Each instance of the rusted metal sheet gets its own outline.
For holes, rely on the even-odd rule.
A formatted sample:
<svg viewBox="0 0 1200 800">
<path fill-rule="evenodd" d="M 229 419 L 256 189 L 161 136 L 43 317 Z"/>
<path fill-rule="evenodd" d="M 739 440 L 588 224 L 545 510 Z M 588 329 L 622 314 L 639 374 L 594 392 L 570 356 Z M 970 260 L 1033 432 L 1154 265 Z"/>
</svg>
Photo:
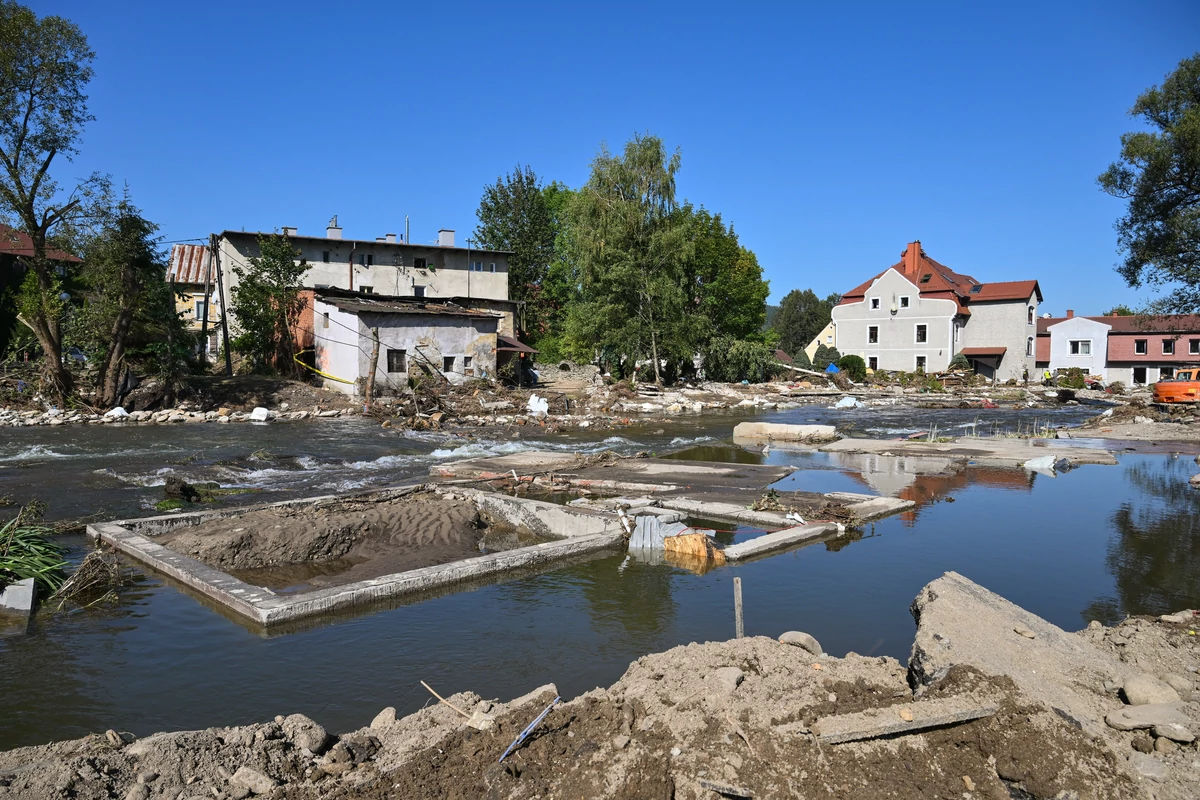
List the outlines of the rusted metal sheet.
<svg viewBox="0 0 1200 800">
<path fill-rule="evenodd" d="M 209 249 L 206 245 L 184 244 L 175 244 L 172 248 L 166 279 L 181 284 L 203 284 L 207 278 L 210 282 L 215 282 L 215 273 L 209 273 L 208 266 L 210 258 Z"/>
</svg>

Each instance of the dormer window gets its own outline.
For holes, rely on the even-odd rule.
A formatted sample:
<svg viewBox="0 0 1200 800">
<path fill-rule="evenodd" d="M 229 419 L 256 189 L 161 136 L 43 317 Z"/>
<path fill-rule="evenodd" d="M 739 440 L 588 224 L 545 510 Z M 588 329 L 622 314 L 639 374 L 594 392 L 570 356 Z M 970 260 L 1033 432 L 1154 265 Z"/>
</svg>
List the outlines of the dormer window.
<svg viewBox="0 0 1200 800">
<path fill-rule="evenodd" d="M 929 282 L 931 278 L 931 273 L 926 273 L 921 276 L 919 280 L 920 284 L 925 284 Z"/>
</svg>

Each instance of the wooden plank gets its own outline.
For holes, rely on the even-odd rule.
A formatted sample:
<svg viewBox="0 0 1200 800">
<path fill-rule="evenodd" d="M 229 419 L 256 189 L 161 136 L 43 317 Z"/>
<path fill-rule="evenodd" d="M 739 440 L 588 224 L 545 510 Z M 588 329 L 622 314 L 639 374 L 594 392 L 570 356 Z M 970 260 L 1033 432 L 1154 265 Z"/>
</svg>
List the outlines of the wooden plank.
<svg viewBox="0 0 1200 800">
<path fill-rule="evenodd" d="M 981 705 L 978 698 L 962 697 L 922 701 L 822 718 L 811 728 L 821 743 L 834 744 L 914 732 L 961 723 L 989 716 L 997 711 L 996 705 Z"/>
</svg>

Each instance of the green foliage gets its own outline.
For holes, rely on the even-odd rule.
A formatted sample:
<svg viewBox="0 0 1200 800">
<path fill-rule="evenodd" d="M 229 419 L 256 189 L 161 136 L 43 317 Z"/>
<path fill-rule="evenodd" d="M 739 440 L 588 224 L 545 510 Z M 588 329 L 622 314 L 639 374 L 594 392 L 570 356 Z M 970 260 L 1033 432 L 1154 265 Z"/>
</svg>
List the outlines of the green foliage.
<svg viewBox="0 0 1200 800">
<path fill-rule="evenodd" d="M 812 360 L 813 369 L 820 371 L 824 370 L 831 364 L 836 363 L 842 356 L 836 348 L 827 347 L 823 344 L 819 344 Z"/>
<path fill-rule="evenodd" d="M 822 301 L 811 289 L 790 291 L 782 300 L 778 311 L 772 319 L 772 328 L 779 333 L 779 347 L 793 357 L 813 340 L 830 323 L 832 307 L 841 299 L 839 295 L 832 295 Z"/>
<path fill-rule="evenodd" d="M 239 332 L 231 345 L 245 356 L 254 371 L 272 370 L 284 374 L 295 374 L 297 367 L 292 359 L 295 352 L 294 330 L 304 303 L 297 290 L 308 265 L 304 260 L 295 261 L 299 255 L 285 235 L 274 234 L 270 236 L 260 236 L 258 240 L 260 256 L 249 258 L 246 268 L 236 264 L 233 268 L 239 282 L 232 292 L 233 312 Z"/>
<path fill-rule="evenodd" d="M 710 341 L 703 355 L 705 376 L 710 380 L 725 382 L 738 382 L 744 380 L 752 382 L 762 382 L 775 376 L 779 370 L 772 349 L 761 343 L 735 339 L 725 336 L 717 336 Z"/>
<path fill-rule="evenodd" d="M 675 177 L 680 165 L 679 152 L 668 154 L 660 138 L 636 135 L 626 144 L 623 155 L 613 155 L 604 147 L 593 161 L 590 179 L 570 203 L 572 255 L 579 268 L 582 299 L 570 308 L 566 320 L 567 350 L 579 354 L 587 350 L 609 351 L 618 364 L 632 369 L 632 362 L 648 356 L 657 382 L 662 382 L 661 363 L 692 357 L 694 318 L 685 313 L 688 298 L 683 290 L 683 268 L 693 249 L 682 226 L 676 224 Z"/>
<path fill-rule="evenodd" d="M 41 593 L 53 594 L 66 578 L 66 548 L 51 538 L 51 529 L 31 523 L 23 508 L 21 513 L 0 528 L 0 587 L 33 577 Z"/>
<path fill-rule="evenodd" d="M 1067 373 L 1065 377 L 1060 377 L 1057 382 L 1059 386 L 1075 389 L 1083 389 L 1086 387 L 1085 374 L 1081 368 L 1073 367 L 1068 369 Z"/>
<path fill-rule="evenodd" d="M 846 373 L 849 378 L 855 382 L 861 382 L 865 380 L 867 376 L 867 370 L 865 361 L 859 356 L 850 354 L 851 355 L 845 355 L 838 359 L 837 364 L 840 370 Z"/>
<path fill-rule="evenodd" d="M 1154 86 L 1139 96 L 1130 112 L 1152 129 L 1122 134 L 1120 157 L 1098 179 L 1103 192 L 1128 201 L 1127 212 L 1117 223 L 1118 243 L 1125 261 L 1116 269 L 1130 286 L 1172 287 L 1172 293 L 1153 303 L 1154 310 L 1165 313 L 1195 313 L 1200 310 L 1200 53 L 1183 60 L 1160 86 Z"/>
<path fill-rule="evenodd" d="M 1126 305 L 1120 304 L 1104 312 L 1104 316 L 1136 316 L 1137 313 Z"/>
<path fill-rule="evenodd" d="M 795 366 L 804 369 L 814 369 L 814 366 L 804 349 L 800 349 L 792 356 Z"/>
<path fill-rule="evenodd" d="M 677 213 L 679 223 L 687 228 L 694 253 L 685 266 L 684 273 L 690 304 L 703 320 L 702 334 L 752 340 L 760 336 L 764 326 L 769 285 L 762 277 L 762 271 L 753 252 L 741 246 L 732 226 L 727 227 L 719 214 L 713 214 L 704 208 L 695 209 L 686 203 Z"/>
<path fill-rule="evenodd" d="M 970 369 L 970 363 L 966 356 L 961 353 L 958 353 L 953 357 L 949 363 L 948 368 L 952 370 L 957 369 Z"/>
</svg>

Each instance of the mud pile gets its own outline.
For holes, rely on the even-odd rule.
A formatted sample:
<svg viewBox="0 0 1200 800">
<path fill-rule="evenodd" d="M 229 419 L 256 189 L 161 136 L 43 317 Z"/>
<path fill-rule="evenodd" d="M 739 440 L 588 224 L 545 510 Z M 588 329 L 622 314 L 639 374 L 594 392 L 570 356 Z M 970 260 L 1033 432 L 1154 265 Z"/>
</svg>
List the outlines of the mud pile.
<svg viewBox="0 0 1200 800">
<path fill-rule="evenodd" d="M 1195 682 L 1198 657 L 1191 613 L 1067 634 L 952 572 L 926 587 L 913 606 L 919 623 L 910 670 L 891 658 L 817 655 L 821 646 L 803 634 L 689 645 L 637 659 L 618 682 L 556 706 L 502 764 L 499 756 L 558 694 L 550 685 L 503 705 L 464 691 L 401 719 L 388 707 L 367 727 L 335 739 L 310 719 L 296 715 L 260 725 L 158 735 L 135 741 L 114 731 L 85 739 L 0 753 L 0 781 L 12 795 L 37 799 L 68 795 L 80 798 L 243 798 L 255 795 L 293 800 L 411 797 L 490 798 L 712 798 L 722 797 L 887 798 L 1191 798 L 1200 773 L 1194 734 L 1200 721 Z M 1178 722 L 1121 731 L 1114 719 L 1166 713 Z M 987 671 L 1007 664 L 1015 665 L 1011 674 Z"/>
</svg>

